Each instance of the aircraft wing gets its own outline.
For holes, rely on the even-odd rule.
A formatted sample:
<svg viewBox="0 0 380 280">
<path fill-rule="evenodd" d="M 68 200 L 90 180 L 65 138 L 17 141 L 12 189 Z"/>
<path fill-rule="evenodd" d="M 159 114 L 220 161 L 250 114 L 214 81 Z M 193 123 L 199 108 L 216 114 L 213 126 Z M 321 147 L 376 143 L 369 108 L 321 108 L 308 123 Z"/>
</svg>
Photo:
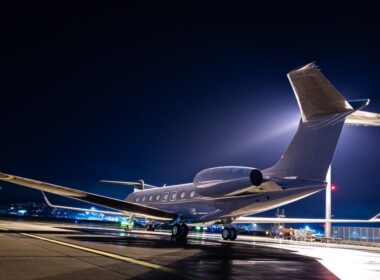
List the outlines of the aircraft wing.
<svg viewBox="0 0 380 280">
<path fill-rule="evenodd" d="M 322 219 L 308 218 L 278 218 L 256 217 L 240 217 L 233 222 L 234 223 L 269 223 L 280 224 L 297 223 L 301 224 L 302 223 L 324 223 L 328 222 L 335 223 L 373 223 L 380 222 L 380 213 L 368 220 L 341 219 L 331 219 L 329 220 L 321 218 Z"/>
<path fill-rule="evenodd" d="M 79 190 L 48 183 L 39 181 L 2 173 L 0 171 L 0 180 L 30 188 L 40 190 L 46 192 L 55 194 L 74 199 L 91 203 L 108 208 L 130 213 L 139 216 L 164 220 L 169 220 L 174 219 L 176 215 L 173 213 L 168 212 L 155 208 L 133 203 L 109 197 L 99 195 Z"/>
<path fill-rule="evenodd" d="M 100 182 L 105 183 L 119 185 L 130 186 L 140 190 L 146 189 L 150 189 L 157 188 L 156 186 L 150 185 L 143 182 L 145 181 L 141 180 L 137 182 L 116 181 L 106 180 L 100 180 Z"/>
<path fill-rule="evenodd" d="M 72 210 L 86 212 L 99 213 L 103 214 L 120 216 L 124 216 L 126 215 L 122 212 L 119 212 L 102 210 L 98 210 L 91 208 L 90 209 L 74 207 L 58 205 L 55 205 L 50 202 L 47 197 L 43 191 L 41 191 L 45 201 L 48 206 L 52 208 L 63 209 L 68 210 Z"/>
</svg>

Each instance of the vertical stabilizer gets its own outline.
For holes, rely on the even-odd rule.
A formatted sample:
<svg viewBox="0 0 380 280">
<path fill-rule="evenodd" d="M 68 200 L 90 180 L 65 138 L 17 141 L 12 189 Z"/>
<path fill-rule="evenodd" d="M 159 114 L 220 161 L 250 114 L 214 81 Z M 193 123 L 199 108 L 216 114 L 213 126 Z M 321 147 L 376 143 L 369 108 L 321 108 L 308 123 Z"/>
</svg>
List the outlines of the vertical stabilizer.
<svg viewBox="0 0 380 280">
<path fill-rule="evenodd" d="M 331 162 L 346 117 L 357 110 L 362 108 L 368 104 L 369 100 L 362 100 L 349 103 L 344 98 L 326 78 L 320 71 L 315 64 L 311 63 L 301 68 L 291 71 L 288 76 L 297 100 L 301 113 L 301 118 L 298 129 L 290 144 L 281 158 L 273 167 L 268 169 L 263 172 L 265 176 L 278 177 L 292 177 L 300 179 L 311 180 L 325 181 L 327 171 Z"/>
</svg>

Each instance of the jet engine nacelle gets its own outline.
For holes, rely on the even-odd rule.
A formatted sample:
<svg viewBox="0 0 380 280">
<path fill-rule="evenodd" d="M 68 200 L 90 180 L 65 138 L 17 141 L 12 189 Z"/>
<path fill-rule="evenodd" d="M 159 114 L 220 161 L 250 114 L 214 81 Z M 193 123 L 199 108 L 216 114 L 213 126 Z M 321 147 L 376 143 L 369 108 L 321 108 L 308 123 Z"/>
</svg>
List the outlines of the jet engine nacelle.
<svg viewBox="0 0 380 280">
<path fill-rule="evenodd" d="M 260 185 L 263 183 L 263 175 L 259 169 L 248 167 L 217 167 L 215 168 L 205 169 L 197 174 L 193 181 L 196 191 L 201 195 L 211 197 L 219 197 L 237 194 Z"/>
</svg>

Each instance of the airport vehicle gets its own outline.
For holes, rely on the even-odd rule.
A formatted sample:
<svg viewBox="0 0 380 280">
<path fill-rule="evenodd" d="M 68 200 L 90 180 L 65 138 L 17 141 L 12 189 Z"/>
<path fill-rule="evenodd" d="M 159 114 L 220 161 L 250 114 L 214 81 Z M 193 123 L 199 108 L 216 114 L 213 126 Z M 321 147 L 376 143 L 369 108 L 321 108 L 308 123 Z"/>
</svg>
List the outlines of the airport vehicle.
<svg viewBox="0 0 380 280">
<path fill-rule="evenodd" d="M 342 129 L 345 122 L 360 125 L 380 125 L 380 118 L 378 114 L 360 111 L 369 104 L 369 99 L 347 101 L 324 76 L 313 62 L 288 73 L 288 77 L 296 97 L 301 113 L 301 117 L 297 131 L 289 146 L 276 164 L 268 169 L 262 170 L 253 167 L 225 166 L 206 169 L 196 174 L 192 182 L 184 184 L 160 187 L 145 184 L 143 181 L 135 182 L 103 181 L 109 183 L 131 186 L 135 189 L 124 201 L 75 189 L 29 179 L 0 172 L 0 180 L 94 204 L 120 211 L 113 214 L 129 216 L 132 222 L 135 216 L 148 218 L 152 221 L 148 228 L 152 231 L 157 223 L 169 223 L 172 227 L 172 236 L 176 238 L 186 238 L 188 231 L 188 225 L 207 225 L 219 223 L 225 225 L 222 234 L 223 239 L 235 240 L 238 232 L 231 224 L 238 221 L 260 222 L 256 217 L 247 216 L 279 207 L 306 197 L 325 189 L 326 185 L 326 174 L 329 167 Z M 278 218 L 274 220 L 264 218 L 261 222 L 280 222 Z M 367 222 L 380 221 L 379 216 L 377 216 Z M 316 218 L 315 222 L 324 221 Z M 339 220 L 330 220 L 335 223 Z M 309 223 L 314 219 L 308 219 Z M 340 220 L 346 222 L 351 220 Z"/>
</svg>

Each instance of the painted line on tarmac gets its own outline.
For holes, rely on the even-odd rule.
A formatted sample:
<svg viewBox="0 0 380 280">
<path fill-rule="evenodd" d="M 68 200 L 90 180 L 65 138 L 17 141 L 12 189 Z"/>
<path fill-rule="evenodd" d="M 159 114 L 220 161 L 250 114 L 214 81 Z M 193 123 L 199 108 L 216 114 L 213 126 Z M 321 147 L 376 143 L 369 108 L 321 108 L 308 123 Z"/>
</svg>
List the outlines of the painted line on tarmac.
<svg viewBox="0 0 380 280">
<path fill-rule="evenodd" d="M 143 266 L 150 268 L 159 270 L 180 276 L 182 278 L 191 279 L 193 280 L 198 278 L 187 275 L 176 270 L 168 267 L 136 259 L 116 254 L 86 247 L 69 243 L 48 238 L 30 234 L 24 233 L 18 233 L 21 235 L 41 240 L 49 242 L 68 247 L 76 249 L 93 253 L 99 255 L 131 263 Z"/>
<path fill-rule="evenodd" d="M 2 228 L 0 226 L 0 230 L 5 231 L 10 231 L 8 229 Z"/>
</svg>

